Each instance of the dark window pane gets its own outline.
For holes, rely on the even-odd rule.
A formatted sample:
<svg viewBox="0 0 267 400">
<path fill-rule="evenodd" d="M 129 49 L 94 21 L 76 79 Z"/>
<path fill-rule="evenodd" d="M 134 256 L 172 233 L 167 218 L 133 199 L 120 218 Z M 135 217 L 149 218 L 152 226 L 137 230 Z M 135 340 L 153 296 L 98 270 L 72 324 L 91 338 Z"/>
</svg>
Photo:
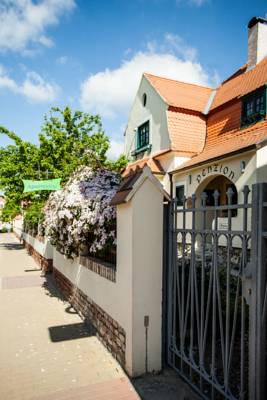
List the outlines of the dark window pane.
<svg viewBox="0 0 267 400">
<path fill-rule="evenodd" d="M 266 113 L 266 101 L 265 99 L 266 93 L 265 89 L 260 89 L 260 90 L 250 95 L 243 100 L 242 118 L 241 123 L 243 125 L 248 125 L 256 122 L 260 120 Z"/>
<path fill-rule="evenodd" d="M 137 146 L 137 148 L 141 148 L 149 144 L 149 122 L 144 123 L 146 124 L 141 125 L 138 129 Z"/>
<path fill-rule="evenodd" d="M 248 117 L 249 116 L 253 114 L 253 101 L 247 103 L 247 107 L 246 111 Z"/>
<path fill-rule="evenodd" d="M 205 191 L 203 191 L 207 194 L 206 205 L 207 206 L 215 206 L 215 202 L 214 195 L 215 190 L 213 189 L 205 189 Z M 219 203 L 220 205 L 220 200 Z"/>
<path fill-rule="evenodd" d="M 184 185 L 179 185 L 181 186 L 176 186 L 176 193 L 175 195 L 177 199 L 177 204 L 178 206 L 182 206 L 183 205 L 183 201 L 185 192 L 184 189 Z"/>
</svg>

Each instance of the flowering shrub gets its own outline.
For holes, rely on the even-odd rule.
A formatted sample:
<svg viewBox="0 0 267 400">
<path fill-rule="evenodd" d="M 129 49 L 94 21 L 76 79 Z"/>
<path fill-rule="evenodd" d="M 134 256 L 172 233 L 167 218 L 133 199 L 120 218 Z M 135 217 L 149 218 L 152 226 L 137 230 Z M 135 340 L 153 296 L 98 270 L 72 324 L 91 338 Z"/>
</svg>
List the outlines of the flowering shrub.
<svg viewBox="0 0 267 400">
<path fill-rule="evenodd" d="M 44 209 L 45 218 L 43 223 L 45 234 L 52 244 L 56 246 L 57 250 L 64 254 L 69 258 L 73 258 L 78 255 L 87 251 L 92 254 L 98 253 L 107 248 L 114 245 L 116 240 L 116 209 L 109 204 L 120 183 L 120 175 L 115 172 L 107 170 L 99 170 L 95 171 L 88 167 L 81 167 L 73 174 L 65 186 L 62 190 L 51 193 Z"/>
</svg>

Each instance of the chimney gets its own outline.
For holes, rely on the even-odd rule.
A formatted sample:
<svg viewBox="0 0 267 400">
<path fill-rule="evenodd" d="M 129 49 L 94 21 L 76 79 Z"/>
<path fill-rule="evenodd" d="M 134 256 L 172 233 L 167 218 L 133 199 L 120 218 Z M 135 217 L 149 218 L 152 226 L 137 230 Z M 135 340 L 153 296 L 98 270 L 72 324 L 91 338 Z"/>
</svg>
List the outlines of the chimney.
<svg viewBox="0 0 267 400">
<path fill-rule="evenodd" d="M 247 70 L 251 69 L 261 61 L 267 54 L 267 19 L 262 18 L 258 17 L 254 17 L 249 21 L 248 26 L 248 65 Z"/>
</svg>

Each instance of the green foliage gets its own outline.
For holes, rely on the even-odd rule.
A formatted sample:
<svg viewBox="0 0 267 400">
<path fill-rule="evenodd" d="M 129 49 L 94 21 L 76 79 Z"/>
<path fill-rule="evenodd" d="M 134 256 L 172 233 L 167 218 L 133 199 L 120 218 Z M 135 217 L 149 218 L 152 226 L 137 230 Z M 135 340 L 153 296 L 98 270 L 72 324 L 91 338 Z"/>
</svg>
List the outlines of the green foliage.
<svg viewBox="0 0 267 400">
<path fill-rule="evenodd" d="M 2 222 L 8 222 L 14 219 L 16 215 L 18 215 L 20 212 L 20 208 L 19 206 L 14 199 L 10 198 L 12 199 L 7 199 L 6 203 L 4 207 L 1 215 L 0 218 Z"/>
<path fill-rule="evenodd" d="M 80 166 L 86 165 L 94 169 L 106 168 L 120 172 L 128 163 L 123 155 L 115 162 L 108 160 L 106 154 L 109 147 L 109 140 L 103 131 L 100 117 L 77 111 L 72 111 L 68 106 L 62 110 L 58 108 L 51 108 L 49 115 L 45 116 L 39 139 L 39 145 L 35 145 L 21 139 L 14 133 L 0 126 L 0 135 L 4 134 L 12 140 L 13 144 L 0 148 L 0 189 L 4 192 L 7 202 L 3 213 L 6 218 L 11 218 L 20 212 L 21 200 L 26 204 L 36 203 L 40 204 L 48 198 L 49 191 L 23 193 L 23 179 L 37 180 L 44 179 L 61 178 L 64 185 L 72 173 Z"/>
<path fill-rule="evenodd" d="M 24 231 L 31 233 L 34 237 L 38 234 L 42 235 L 43 232 L 39 231 L 38 230 L 39 226 L 42 227 L 42 223 L 44 219 L 43 206 L 44 208 L 44 201 L 40 201 L 42 202 L 35 202 L 30 205 L 26 210 L 24 217 Z"/>
<path fill-rule="evenodd" d="M 12 203 L 18 206 L 22 198 L 23 186 L 22 179 L 26 178 L 31 179 L 36 178 L 36 172 L 38 168 L 39 154 L 38 147 L 28 142 L 21 140 L 15 133 L 7 131 L 5 127 L 0 127 L 0 134 L 4 134 L 14 141 L 14 144 L 6 146 L 5 148 L 0 148 L 0 187 L 5 193 L 5 197 L 7 201 L 5 208 L 9 208 L 8 203 Z"/>
<path fill-rule="evenodd" d="M 116 161 L 112 161 L 108 160 L 106 162 L 106 168 L 110 169 L 111 170 L 115 171 L 119 173 L 125 168 L 128 162 L 127 157 L 126 159 L 125 155 L 121 155 Z"/>
<path fill-rule="evenodd" d="M 62 178 L 63 182 L 67 180 L 71 173 L 75 171 L 79 165 L 88 165 L 92 167 L 96 167 L 103 166 L 106 161 L 106 153 L 109 147 L 109 140 L 102 130 L 101 121 L 99 116 L 92 116 L 82 112 L 78 111 L 71 112 L 70 108 L 66 107 L 63 111 L 58 108 L 52 108 L 49 116 L 45 116 L 45 121 L 39 136 L 40 146 L 40 166 L 42 171 L 50 171 L 50 177 Z"/>
</svg>

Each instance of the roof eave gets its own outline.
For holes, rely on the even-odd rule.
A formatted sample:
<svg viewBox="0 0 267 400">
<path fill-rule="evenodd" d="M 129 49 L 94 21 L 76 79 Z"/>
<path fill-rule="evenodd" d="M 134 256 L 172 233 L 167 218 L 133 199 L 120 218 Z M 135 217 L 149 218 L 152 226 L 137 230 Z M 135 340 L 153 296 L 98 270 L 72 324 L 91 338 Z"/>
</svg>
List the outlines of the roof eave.
<svg viewBox="0 0 267 400">
<path fill-rule="evenodd" d="M 204 165 L 208 163 L 226 158 L 233 156 L 237 154 L 246 152 L 257 148 L 257 143 L 245 147 L 228 153 L 220 156 L 210 158 L 206 160 L 204 160 L 198 163 L 183 167 L 169 172 L 170 175 L 175 175 L 173 174 L 183 172 L 187 170 L 188 170 Z M 266 143 L 267 145 L 267 141 L 266 139 Z"/>
</svg>

